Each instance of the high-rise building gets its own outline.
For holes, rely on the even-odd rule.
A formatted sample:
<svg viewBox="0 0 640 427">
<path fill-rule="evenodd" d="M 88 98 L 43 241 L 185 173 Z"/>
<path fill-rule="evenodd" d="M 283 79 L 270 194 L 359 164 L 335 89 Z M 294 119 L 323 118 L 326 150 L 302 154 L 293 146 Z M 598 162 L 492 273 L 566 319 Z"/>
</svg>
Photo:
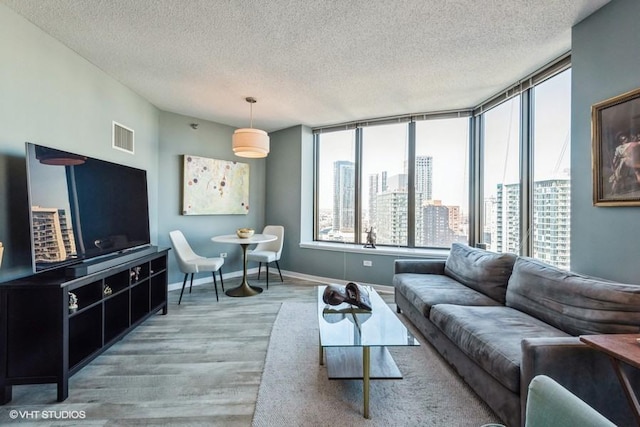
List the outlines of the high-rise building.
<svg viewBox="0 0 640 427">
<path fill-rule="evenodd" d="M 384 171 L 378 174 L 369 176 L 369 224 L 375 227 L 377 232 L 377 239 L 380 244 L 393 244 L 407 245 L 407 230 L 408 174 L 404 173 L 388 176 L 388 172 Z M 432 174 L 433 160 L 431 156 L 421 156 L 417 159 L 416 170 L 417 181 L 415 199 L 416 205 L 415 216 L 415 246 L 424 246 L 423 201 L 432 196 Z M 457 215 L 458 221 L 459 225 L 459 215 Z"/>
<path fill-rule="evenodd" d="M 387 190 L 387 171 L 383 171 L 380 173 L 379 192 L 386 192 Z"/>
<path fill-rule="evenodd" d="M 353 233 L 355 225 L 355 171 L 354 162 L 341 160 L 334 162 L 333 199 L 333 216 L 332 227 L 335 232 L 341 232 Z"/>
<path fill-rule="evenodd" d="M 450 247 L 452 243 L 458 242 L 463 243 L 468 243 L 468 235 L 465 223 L 463 226 L 463 219 L 460 213 L 460 207 L 451 205 L 443 205 L 440 200 L 425 200 L 420 211 L 422 212 L 422 236 L 420 246 L 439 247 L 445 248 Z"/>
<path fill-rule="evenodd" d="M 423 222 L 424 246 L 435 247 L 449 247 L 454 239 L 454 235 L 449 222 L 450 215 L 449 208 L 442 204 L 440 200 L 426 200 L 423 206 Z"/>
<path fill-rule="evenodd" d="M 482 243 L 487 244 L 486 248 L 492 251 L 496 251 L 497 249 L 495 245 L 497 241 L 497 200 L 495 196 L 488 196 L 484 202 L 484 226 L 482 239 Z"/>
<path fill-rule="evenodd" d="M 368 214 L 369 220 L 368 225 L 371 226 L 377 224 L 377 208 L 376 197 L 379 191 L 380 179 L 381 174 L 370 174 L 369 177 L 369 207 Z"/>
<path fill-rule="evenodd" d="M 387 172 L 369 175 L 369 225 L 376 229 L 378 243 L 390 245 L 406 245 L 408 241 L 407 237 L 408 227 L 407 221 L 408 185 L 408 174 L 404 173 L 388 176 Z M 424 203 L 432 199 L 433 160 L 432 156 L 420 156 L 416 159 L 415 228 L 415 246 L 431 246 L 448 247 L 454 241 L 460 240 L 458 234 L 465 235 L 462 230 L 460 210 L 459 206 L 441 206 L 441 202 L 437 202 L 443 209 L 436 209 L 439 213 L 445 211 L 447 215 L 445 232 L 440 230 L 440 215 L 429 219 L 424 215 L 432 210 L 425 210 Z M 440 236 L 436 238 L 431 235 Z"/>
<path fill-rule="evenodd" d="M 455 235 L 465 235 L 467 230 L 463 230 L 462 225 L 462 220 L 460 206 L 447 206 L 449 215 L 448 223 L 449 221 L 449 227 Z"/>
<path fill-rule="evenodd" d="M 416 168 L 415 172 L 416 176 L 415 185 L 416 193 L 423 193 L 423 200 L 433 200 L 433 194 L 432 190 L 433 184 L 433 156 L 416 156 Z"/>
<path fill-rule="evenodd" d="M 533 249 L 533 257 L 560 268 L 569 269 L 570 253 L 570 179 L 550 179 L 534 182 L 533 197 L 533 225 L 530 231 Z M 520 253 L 519 206 L 519 184 L 498 185 L 498 191 L 496 207 L 496 251 L 505 252 Z"/>
<path fill-rule="evenodd" d="M 404 174 L 398 174 L 388 177 L 385 190 L 382 192 L 394 191 L 407 192 L 408 186 L 408 175 L 403 173 Z"/>
<path fill-rule="evenodd" d="M 377 243 L 385 245 L 399 245 L 403 246 L 407 244 L 407 222 L 408 208 L 407 210 L 408 194 L 406 191 L 389 191 L 377 194 L 376 199 L 378 224 L 376 228 L 377 234 Z"/>
<path fill-rule="evenodd" d="M 389 176 L 385 170 L 378 177 L 381 186 L 378 192 L 374 195 L 370 195 L 370 203 L 375 211 L 376 221 L 370 223 L 376 230 L 378 243 L 388 245 L 407 245 L 407 217 L 408 213 L 407 204 L 408 200 L 407 185 L 408 181 L 407 174 L 400 174 Z"/>
<path fill-rule="evenodd" d="M 68 257 L 76 253 L 74 236 L 72 230 L 67 224 L 66 212 L 62 209 L 52 208 L 46 208 L 36 206 L 32 207 L 33 234 L 34 238 L 33 247 L 36 262 L 58 262 L 66 260 Z"/>
<path fill-rule="evenodd" d="M 533 195 L 534 203 L 532 239 L 533 251 L 533 256 L 545 262 L 567 270 L 570 269 L 570 179 L 552 179 L 535 182 Z"/>
<path fill-rule="evenodd" d="M 502 185 L 500 182 L 497 186 L 496 214 L 497 212 L 496 227 L 497 234 L 496 239 L 496 252 L 520 253 L 520 239 L 519 194 L 519 183 Z"/>
</svg>

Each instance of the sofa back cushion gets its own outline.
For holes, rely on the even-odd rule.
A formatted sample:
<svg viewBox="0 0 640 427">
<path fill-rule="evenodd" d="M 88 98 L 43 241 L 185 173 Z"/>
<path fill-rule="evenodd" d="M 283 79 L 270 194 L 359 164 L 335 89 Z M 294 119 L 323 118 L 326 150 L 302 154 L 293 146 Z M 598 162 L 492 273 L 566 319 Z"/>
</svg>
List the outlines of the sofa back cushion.
<svg viewBox="0 0 640 427">
<path fill-rule="evenodd" d="M 454 243 L 445 264 L 445 274 L 455 279 L 465 285 L 488 296 L 497 301 L 504 304 L 507 285 L 516 258 L 514 254 L 492 252 L 467 246 L 459 243 Z"/>
<path fill-rule="evenodd" d="M 506 305 L 527 313 L 572 335 L 611 333 L 640 333 L 640 285 L 623 284 L 562 270 L 531 258 L 519 257 L 515 264 L 507 289 Z"/>
</svg>

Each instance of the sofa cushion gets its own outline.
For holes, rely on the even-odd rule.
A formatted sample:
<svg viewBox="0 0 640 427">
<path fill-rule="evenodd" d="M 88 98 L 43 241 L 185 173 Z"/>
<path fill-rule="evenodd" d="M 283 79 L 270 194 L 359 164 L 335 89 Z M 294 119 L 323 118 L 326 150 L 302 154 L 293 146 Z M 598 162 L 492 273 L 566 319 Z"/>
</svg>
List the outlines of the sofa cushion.
<svg viewBox="0 0 640 427">
<path fill-rule="evenodd" d="M 613 282 L 562 270 L 531 258 L 519 257 L 514 267 L 507 291 L 507 305 L 536 317 L 572 335 L 611 333 L 640 333 L 640 286 Z"/>
<path fill-rule="evenodd" d="M 517 255 L 507 253 L 501 254 L 471 247 L 462 244 L 454 243 L 445 264 L 445 274 L 457 280 L 463 284 L 482 293 L 499 302 L 504 304 L 507 285 Z"/>
<path fill-rule="evenodd" d="M 394 275 L 393 284 L 397 292 L 401 293 L 405 298 L 425 316 L 428 317 L 432 306 L 438 304 L 448 304 L 493 306 L 501 304 L 485 295 L 481 293 L 463 285 L 457 281 L 446 275 L 428 274 L 403 273 Z"/>
<path fill-rule="evenodd" d="M 543 337 L 564 337 L 568 334 L 526 314 L 512 308 L 502 306 L 486 307 L 475 307 L 444 304 L 435 306 L 431 308 L 430 320 L 463 352 L 508 389 L 518 394 L 520 393 L 520 368 L 522 356 L 521 342 L 524 338 Z"/>
</svg>

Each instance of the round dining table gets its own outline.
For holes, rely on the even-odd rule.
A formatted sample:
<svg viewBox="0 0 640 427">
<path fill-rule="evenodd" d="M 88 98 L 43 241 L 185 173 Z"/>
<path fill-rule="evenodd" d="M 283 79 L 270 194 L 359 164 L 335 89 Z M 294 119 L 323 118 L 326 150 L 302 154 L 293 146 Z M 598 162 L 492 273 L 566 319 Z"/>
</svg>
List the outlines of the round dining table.
<svg viewBox="0 0 640 427">
<path fill-rule="evenodd" d="M 243 260 L 243 275 L 241 284 L 237 287 L 226 291 L 225 294 L 234 297 L 244 297 L 257 295 L 263 291 L 263 288 L 256 286 L 252 286 L 248 283 L 247 276 L 247 249 L 249 245 L 272 241 L 277 239 L 278 236 L 266 234 L 255 234 L 248 238 L 241 238 L 234 234 L 227 235 L 215 236 L 211 238 L 212 242 L 221 243 L 239 244 L 242 248 Z"/>
</svg>

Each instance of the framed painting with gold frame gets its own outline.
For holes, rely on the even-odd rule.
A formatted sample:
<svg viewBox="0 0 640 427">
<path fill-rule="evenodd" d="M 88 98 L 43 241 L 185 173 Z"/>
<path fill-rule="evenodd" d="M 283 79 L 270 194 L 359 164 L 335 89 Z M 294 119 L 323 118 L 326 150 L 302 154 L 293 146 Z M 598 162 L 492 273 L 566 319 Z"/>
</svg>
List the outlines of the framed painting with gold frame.
<svg viewBox="0 0 640 427">
<path fill-rule="evenodd" d="M 593 105 L 591 110 L 592 120 L 593 201 L 594 206 L 640 206 L 640 88 L 606 100 Z"/>
</svg>

